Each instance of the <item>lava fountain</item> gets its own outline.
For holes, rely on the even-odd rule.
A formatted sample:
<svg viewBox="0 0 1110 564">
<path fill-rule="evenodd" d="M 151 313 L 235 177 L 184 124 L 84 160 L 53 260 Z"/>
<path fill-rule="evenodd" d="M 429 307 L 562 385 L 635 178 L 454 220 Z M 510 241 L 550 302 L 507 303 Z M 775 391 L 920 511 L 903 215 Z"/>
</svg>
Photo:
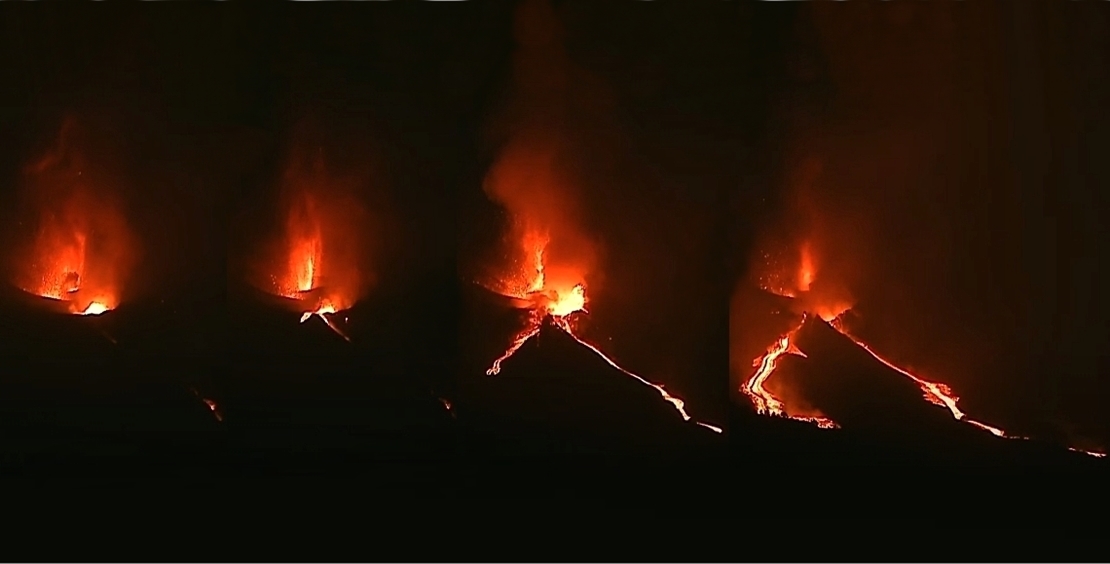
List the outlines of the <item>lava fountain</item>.
<svg viewBox="0 0 1110 564">
<path fill-rule="evenodd" d="M 262 286 L 264 290 L 288 300 L 290 305 L 299 312 L 301 324 L 317 317 L 343 339 L 350 341 L 349 336 L 340 328 L 337 318 L 356 303 L 368 287 L 369 271 L 364 267 L 365 249 L 362 232 L 367 220 L 367 213 L 352 196 L 350 180 L 334 177 L 328 173 L 322 155 L 318 152 L 310 158 L 294 159 L 283 178 L 284 212 L 282 234 L 267 263 L 268 276 Z"/>
<path fill-rule="evenodd" d="M 65 311 L 71 314 L 97 316 L 116 308 L 120 303 L 125 281 L 130 271 L 136 246 L 119 202 L 114 197 L 114 184 L 97 164 L 86 157 L 80 131 L 74 120 L 66 120 L 54 146 L 23 170 L 22 183 L 26 219 L 18 224 L 28 229 L 24 243 L 17 253 L 13 270 L 16 286 L 29 293 L 63 305 Z"/>
</svg>

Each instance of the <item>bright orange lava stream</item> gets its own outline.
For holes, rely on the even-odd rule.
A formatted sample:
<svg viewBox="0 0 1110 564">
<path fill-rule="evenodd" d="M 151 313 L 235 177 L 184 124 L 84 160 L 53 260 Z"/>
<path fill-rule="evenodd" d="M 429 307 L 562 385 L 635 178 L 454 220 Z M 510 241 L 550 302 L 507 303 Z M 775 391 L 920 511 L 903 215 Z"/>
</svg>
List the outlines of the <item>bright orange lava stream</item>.
<svg viewBox="0 0 1110 564">
<path fill-rule="evenodd" d="M 838 331 L 847 336 L 856 344 L 867 352 L 874 358 L 889 368 L 914 381 L 922 391 L 926 400 L 936 405 L 946 408 L 956 420 L 963 421 L 1003 438 L 1025 438 L 1008 435 L 1002 430 L 968 418 L 966 414 L 959 409 L 957 405 L 959 397 L 954 394 L 949 386 L 942 383 L 931 382 L 918 377 L 886 360 L 877 354 L 865 344 L 845 332 L 836 326 Z"/>
<path fill-rule="evenodd" d="M 568 318 L 572 313 L 588 313 L 586 309 L 587 301 L 584 284 L 576 284 L 566 293 L 546 289 L 542 257 L 542 247 L 536 253 L 536 276 L 528 287 L 529 293 L 524 296 L 511 296 L 530 301 L 532 311 L 527 327 L 515 336 L 509 348 L 492 365 L 486 372 L 489 377 L 500 373 L 502 363 L 516 352 L 530 339 L 539 333 L 543 322 L 547 315 L 551 315 L 557 327 L 564 331 L 579 343 L 592 351 L 614 368 L 644 384 L 653 388 L 676 409 L 685 421 L 691 421 L 692 417 L 687 414 L 684 401 L 671 395 L 660 385 L 655 384 L 621 367 L 592 344 L 575 335 Z M 692 422 L 721 434 L 722 428 L 696 421 Z"/>
<path fill-rule="evenodd" d="M 778 360 L 784 355 L 791 354 L 805 357 L 804 353 L 793 344 L 792 338 L 800 326 L 782 337 L 772 345 L 764 355 L 755 359 L 753 363 L 758 369 L 744 384 L 742 390 L 752 401 L 758 413 L 789 418 L 813 423 L 822 428 L 838 428 L 837 424 L 830 419 L 823 417 L 792 416 L 787 413 L 783 402 L 763 386 L 776 370 Z M 959 397 L 946 384 L 925 380 L 899 367 L 877 354 L 867 345 L 844 330 L 837 318 L 829 321 L 832 327 L 848 338 L 882 364 L 915 382 L 922 391 L 925 399 L 935 405 L 946 408 L 956 420 L 967 423 L 1001 438 L 1029 440 L 1029 438 L 1008 434 L 1003 430 L 969 418 L 958 406 Z M 1101 458 L 1107 455 L 1102 453 L 1070 448 L 1070 450 Z"/>
<path fill-rule="evenodd" d="M 621 367 L 596 347 L 575 335 L 570 329 L 569 325 L 564 320 L 560 320 L 559 326 L 578 342 L 595 353 L 614 368 L 644 384 L 653 388 L 668 402 L 672 404 L 685 421 L 691 421 L 692 417 L 686 413 L 684 401 L 671 395 L 660 385 L 651 382 Z M 718 433 L 722 433 L 722 429 L 712 425 L 697 421 L 692 422 Z"/>
<path fill-rule="evenodd" d="M 789 417 L 800 420 L 813 422 L 824 428 L 836 428 L 836 423 L 826 418 L 792 417 L 786 413 L 784 403 L 763 386 L 774 372 L 779 358 L 785 354 L 805 355 L 792 342 L 792 338 L 800 326 L 777 340 L 763 356 L 756 358 L 753 363 L 759 368 L 743 386 L 743 392 L 753 401 L 758 413 Z M 1000 437 L 1009 438 L 1022 438 L 1008 435 L 1002 430 L 971 419 L 956 406 L 959 399 L 946 384 L 927 381 L 914 375 L 881 357 L 865 344 L 844 331 L 837 319 L 832 319 L 831 325 L 882 364 L 915 382 L 922 391 L 925 399 L 931 403 L 947 409 L 956 420 L 963 421 Z"/>
<path fill-rule="evenodd" d="M 782 337 L 772 345 L 764 355 L 755 359 L 753 363 L 757 367 L 757 371 L 743 386 L 742 390 L 751 400 L 760 414 L 792 418 L 813 423 L 822 428 L 838 428 L 837 424 L 830 419 L 823 417 L 812 417 L 790 416 L 786 413 L 784 403 L 767 390 L 764 385 L 777 368 L 778 360 L 784 355 L 793 355 L 805 357 L 804 353 L 793 344 L 792 338 L 797 328 Z"/>
<path fill-rule="evenodd" d="M 109 311 L 109 307 L 102 303 L 94 301 L 89 305 L 86 309 L 79 313 L 81 315 L 99 315 L 108 311 Z"/>
</svg>

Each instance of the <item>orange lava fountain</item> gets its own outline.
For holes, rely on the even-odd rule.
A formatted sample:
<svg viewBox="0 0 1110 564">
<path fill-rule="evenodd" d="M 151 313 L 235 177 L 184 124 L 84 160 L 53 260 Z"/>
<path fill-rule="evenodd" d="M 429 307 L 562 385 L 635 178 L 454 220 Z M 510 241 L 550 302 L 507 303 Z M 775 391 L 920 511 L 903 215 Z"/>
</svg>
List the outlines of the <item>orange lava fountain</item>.
<svg viewBox="0 0 1110 564">
<path fill-rule="evenodd" d="M 542 241 L 539 247 L 530 254 L 534 259 L 534 275 L 530 283 L 526 284 L 527 291 L 519 294 L 502 293 L 517 300 L 530 310 L 527 326 L 515 336 L 509 348 L 493 362 L 486 374 L 492 377 L 500 372 L 502 363 L 516 352 L 530 339 L 539 333 L 544 319 L 550 316 L 556 326 L 582 345 L 596 354 L 612 367 L 657 391 L 663 399 L 672 405 L 685 421 L 690 421 L 718 433 L 723 433 L 721 428 L 694 420 L 686 411 L 684 401 L 671 395 L 661 386 L 623 368 L 594 345 L 578 336 L 571 325 L 570 316 L 581 313 L 588 313 L 585 284 L 580 282 L 562 290 L 550 288 L 545 278 L 543 257 L 544 249 Z"/>
<path fill-rule="evenodd" d="M 1001 438 L 1025 439 L 1029 438 L 1009 434 L 1001 429 L 970 418 L 958 406 L 959 399 L 948 385 L 919 377 L 883 358 L 865 343 L 848 332 L 841 321 L 841 316 L 851 307 L 838 302 L 832 304 L 824 303 L 807 294 L 815 278 L 814 256 L 808 243 L 802 246 L 797 292 L 777 291 L 764 285 L 764 290 L 781 296 L 805 300 L 806 307 L 818 312 L 818 316 L 869 354 L 877 361 L 914 382 L 921 390 L 925 400 L 948 410 L 954 419 L 967 423 Z M 774 372 L 781 357 L 790 354 L 805 357 L 805 353 L 797 348 L 792 341 L 794 335 L 801 328 L 800 324 L 772 344 L 765 354 L 754 359 L 755 373 L 743 383 L 741 390 L 751 401 L 759 414 L 785 417 L 815 424 L 822 428 L 838 428 L 837 423 L 823 416 L 790 415 L 785 402 L 766 389 L 765 385 Z M 1105 454 L 1072 448 L 1071 450 L 1102 458 Z M 808 314 L 802 314 L 803 324 Z"/>
<path fill-rule="evenodd" d="M 129 229 L 119 207 L 103 188 L 108 183 L 97 177 L 95 167 L 86 161 L 75 139 L 79 133 L 74 121 L 67 121 L 62 127 L 56 147 L 24 170 L 24 184 L 35 218 L 32 224 L 36 229 L 33 239 L 19 254 L 16 285 L 26 292 L 65 304 L 66 311 L 75 315 L 98 316 L 119 306 L 122 284 L 131 264 L 133 245 Z"/>
<path fill-rule="evenodd" d="M 325 167 L 322 154 L 297 154 L 285 174 L 283 187 L 286 200 L 283 236 L 265 270 L 269 273 L 269 284 L 262 288 L 289 300 L 300 315 L 300 322 L 304 323 L 316 316 L 345 341 L 351 338 L 337 325 L 336 317 L 353 306 L 365 288 L 369 274 L 362 264 L 366 250 L 361 229 L 366 223 L 366 215 L 360 204 L 347 194 L 347 180 L 331 177 Z"/>
<path fill-rule="evenodd" d="M 305 193 L 292 207 L 286 224 L 287 248 L 287 265 L 284 276 L 275 276 L 274 285 L 279 295 L 297 301 L 304 308 L 299 321 L 303 323 L 314 316 L 318 317 L 333 331 L 345 340 L 351 341 L 328 317 L 346 308 L 337 307 L 338 296 L 322 294 L 320 290 L 324 263 L 324 244 L 323 231 L 316 200 L 311 194 Z"/>
</svg>

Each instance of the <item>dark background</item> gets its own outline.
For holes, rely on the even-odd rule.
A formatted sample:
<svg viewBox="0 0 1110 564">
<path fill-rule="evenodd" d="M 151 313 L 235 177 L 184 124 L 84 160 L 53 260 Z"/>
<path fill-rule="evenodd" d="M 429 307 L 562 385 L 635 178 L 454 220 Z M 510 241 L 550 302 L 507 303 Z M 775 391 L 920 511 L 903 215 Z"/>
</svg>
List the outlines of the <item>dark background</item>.
<svg viewBox="0 0 1110 564">
<path fill-rule="evenodd" d="M 780 54 L 763 146 L 772 157 L 756 168 L 766 181 L 744 187 L 740 226 L 755 225 L 757 234 L 808 228 L 805 206 L 818 208 L 817 239 L 825 246 L 823 278 L 848 284 L 862 318 L 858 333 L 880 351 L 928 377 L 953 385 L 966 412 L 1015 432 L 1110 437 L 1110 424 L 1100 406 L 1107 400 L 1104 220 L 1108 169 L 1104 158 L 1110 135 L 1103 109 L 1110 100 L 1107 80 L 1108 12 L 1091 4 L 857 4 L 809 4 L 780 10 L 789 22 Z M 808 159 L 820 161 L 824 170 L 814 183 L 801 187 L 796 174 Z M 748 264 L 755 248 L 750 238 L 735 258 Z M 771 208 L 753 206 L 764 197 Z"/>
</svg>

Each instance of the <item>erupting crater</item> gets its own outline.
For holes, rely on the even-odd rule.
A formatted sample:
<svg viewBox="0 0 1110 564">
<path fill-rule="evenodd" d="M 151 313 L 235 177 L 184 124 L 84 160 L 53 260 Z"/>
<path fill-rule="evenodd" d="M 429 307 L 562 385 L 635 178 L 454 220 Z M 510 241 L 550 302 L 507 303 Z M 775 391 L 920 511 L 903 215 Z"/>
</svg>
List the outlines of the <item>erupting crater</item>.
<svg viewBox="0 0 1110 564">
<path fill-rule="evenodd" d="M 62 305 L 63 311 L 75 315 L 98 316 L 118 307 L 124 281 L 130 270 L 135 245 L 120 206 L 109 189 L 111 184 L 82 153 L 78 142 L 80 132 L 74 120 L 67 120 L 63 125 L 55 146 L 43 156 L 24 169 L 22 186 L 28 221 L 19 224 L 33 229 L 22 248 L 16 253 L 15 285 L 26 292 Z"/>
<path fill-rule="evenodd" d="M 282 236 L 278 239 L 263 270 L 268 278 L 260 287 L 267 292 L 286 299 L 290 308 L 298 312 L 301 324 L 317 317 L 336 334 L 347 341 L 351 340 L 339 323 L 347 320 L 344 313 L 356 304 L 366 286 L 368 272 L 363 267 L 365 250 L 362 231 L 367 220 L 361 205 L 344 190 L 349 188 L 343 181 L 328 175 L 321 154 L 315 153 L 294 160 L 285 174 L 283 187 L 285 199 Z"/>
<path fill-rule="evenodd" d="M 332 297 L 321 287 L 315 285 L 314 279 L 310 277 L 305 282 L 303 286 L 290 287 L 286 285 L 282 285 L 275 280 L 275 285 L 279 286 L 278 295 L 292 301 L 301 312 L 299 320 L 302 324 L 314 317 L 318 317 L 334 332 L 349 343 L 350 339 L 331 318 L 346 310 L 348 306 L 337 306 L 343 302 Z M 311 265 L 314 261 L 310 258 L 306 260 L 306 265 Z"/>
<path fill-rule="evenodd" d="M 671 395 L 661 386 L 623 368 L 598 348 L 578 335 L 574 323 L 577 315 L 588 314 L 586 307 L 588 302 L 585 283 L 581 281 L 553 286 L 548 283 L 544 267 L 544 247 L 543 243 L 530 255 L 534 257 L 533 274 L 529 282 L 517 286 L 525 290 L 513 293 L 511 284 L 501 284 L 499 289 L 491 288 L 495 292 L 513 299 L 517 306 L 528 311 L 528 320 L 525 327 L 514 337 L 508 349 L 497 358 L 486 372 L 488 376 L 497 375 L 501 370 L 501 365 L 531 339 L 540 333 L 545 324 L 549 324 L 564 332 L 581 345 L 593 352 L 618 371 L 657 391 L 664 400 L 671 404 L 683 419 L 718 433 L 722 432 L 721 428 L 694 420 L 686 411 L 684 401 Z"/>
</svg>

